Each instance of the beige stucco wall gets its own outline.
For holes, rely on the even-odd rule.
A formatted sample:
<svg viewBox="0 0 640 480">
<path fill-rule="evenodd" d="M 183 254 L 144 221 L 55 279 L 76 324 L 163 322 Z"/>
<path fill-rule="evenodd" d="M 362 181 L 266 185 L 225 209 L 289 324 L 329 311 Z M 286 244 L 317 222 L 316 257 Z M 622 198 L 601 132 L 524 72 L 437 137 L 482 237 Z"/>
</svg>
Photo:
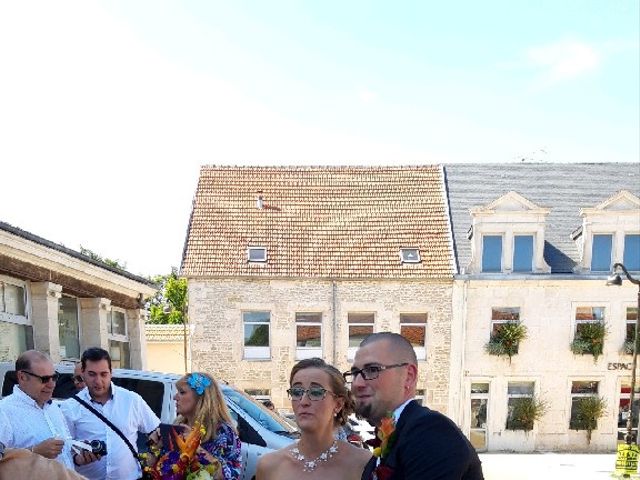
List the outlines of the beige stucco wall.
<svg viewBox="0 0 640 480">
<path fill-rule="evenodd" d="M 183 342 L 146 342 L 146 351 L 147 369 L 152 371 L 168 373 L 174 373 L 181 374 L 185 373 L 184 368 L 184 349 Z"/>
<path fill-rule="evenodd" d="M 490 389 L 488 410 L 488 450 L 613 450 L 616 444 L 618 407 L 620 387 L 623 380 L 630 380 L 630 370 L 616 370 L 614 364 L 629 364 L 632 356 L 620 353 L 625 337 L 625 323 L 626 307 L 636 306 L 637 288 L 626 282 L 623 287 L 605 287 L 605 279 L 590 280 L 514 280 L 508 281 L 468 280 L 456 280 L 454 290 L 454 322 L 461 327 L 454 331 L 454 344 L 465 345 L 463 351 L 456 347 L 452 353 L 453 368 L 462 371 L 457 383 L 452 381 L 452 415 L 468 435 L 470 420 L 470 382 L 490 382 Z M 538 394 L 550 404 L 547 413 L 530 434 L 507 431 L 505 427 L 507 411 L 507 385 L 509 381 L 535 381 Z M 491 307 L 520 307 L 521 321 L 528 327 L 528 336 L 511 362 L 505 357 L 490 356 L 483 350 L 490 337 Z M 607 414 L 598 421 L 598 430 L 593 432 L 591 445 L 587 445 L 586 432 L 569 431 L 571 400 L 571 381 L 590 380 L 599 382 L 599 395 L 605 397 L 608 405 Z M 569 347 L 574 337 L 576 306 L 604 306 L 608 331 L 605 341 L 604 353 L 595 363 L 592 355 L 574 355 Z"/>
<path fill-rule="evenodd" d="M 243 389 L 270 389 L 272 399 L 278 409 L 287 409 L 291 407 L 286 395 L 289 373 L 296 360 L 295 312 L 322 312 L 323 318 L 322 340 L 323 344 L 322 357 L 342 371 L 349 369 L 347 312 L 376 312 L 374 331 L 399 331 L 399 314 L 406 312 L 428 312 L 427 343 L 427 359 L 420 362 L 418 389 L 426 389 L 426 404 L 446 413 L 448 408 L 449 359 L 451 319 L 451 283 L 430 283 L 423 281 L 335 281 L 335 288 L 331 281 L 311 280 L 240 280 L 236 279 L 204 280 L 189 279 L 190 321 L 194 329 L 191 341 L 191 352 L 194 370 L 202 369 Z M 270 332 L 271 360 L 243 360 L 243 335 L 242 312 L 247 310 L 266 310 L 271 312 Z"/>
</svg>

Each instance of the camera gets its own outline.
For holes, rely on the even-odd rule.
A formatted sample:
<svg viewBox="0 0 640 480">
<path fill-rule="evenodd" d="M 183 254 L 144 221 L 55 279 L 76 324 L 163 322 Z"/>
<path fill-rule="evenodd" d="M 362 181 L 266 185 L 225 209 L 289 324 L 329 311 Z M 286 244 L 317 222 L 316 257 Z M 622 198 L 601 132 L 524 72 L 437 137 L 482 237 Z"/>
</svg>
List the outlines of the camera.
<svg viewBox="0 0 640 480">
<path fill-rule="evenodd" d="M 107 454 L 107 449 L 106 444 L 104 441 L 98 440 L 93 440 L 88 444 L 91 446 L 91 450 L 93 454 L 103 456 Z"/>
</svg>

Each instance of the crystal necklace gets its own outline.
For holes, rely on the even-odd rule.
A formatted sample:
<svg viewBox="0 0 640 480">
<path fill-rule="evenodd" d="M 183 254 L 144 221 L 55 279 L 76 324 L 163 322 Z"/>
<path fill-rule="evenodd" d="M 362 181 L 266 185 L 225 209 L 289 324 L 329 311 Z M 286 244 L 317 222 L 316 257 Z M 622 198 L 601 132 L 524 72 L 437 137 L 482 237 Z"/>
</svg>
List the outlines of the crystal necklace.
<svg viewBox="0 0 640 480">
<path fill-rule="evenodd" d="M 338 452 L 338 447 L 337 442 L 335 439 L 332 445 L 328 449 L 324 451 L 316 458 L 312 460 L 308 460 L 300 451 L 297 444 L 291 449 L 291 453 L 294 458 L 299 461 L 303 463 L 303 472 L 312 472 L 318 467 L 321 462 L 326 462 L 332 458 L 334 454 Z"/>
</svg>

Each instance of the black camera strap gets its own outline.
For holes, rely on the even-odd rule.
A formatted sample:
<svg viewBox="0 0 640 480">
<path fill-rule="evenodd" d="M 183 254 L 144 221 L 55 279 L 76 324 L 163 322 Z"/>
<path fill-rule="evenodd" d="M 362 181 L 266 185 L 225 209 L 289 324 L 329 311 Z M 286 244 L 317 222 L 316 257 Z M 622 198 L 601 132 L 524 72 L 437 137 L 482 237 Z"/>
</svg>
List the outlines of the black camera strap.
<svg viewBox="0 0 640 480">
<path fill-rule="evenodd" d="M 109 427 L 123 440 L 130 450 L 136 461 L 139 463 L 140 459 L 137 452 L 131 443 L 121 431 L 109 420 L 97 410 L 88 403 L 80 398 L 75 394 L 72 398 L 77 401 L 101 420 Z"/>
</svg>

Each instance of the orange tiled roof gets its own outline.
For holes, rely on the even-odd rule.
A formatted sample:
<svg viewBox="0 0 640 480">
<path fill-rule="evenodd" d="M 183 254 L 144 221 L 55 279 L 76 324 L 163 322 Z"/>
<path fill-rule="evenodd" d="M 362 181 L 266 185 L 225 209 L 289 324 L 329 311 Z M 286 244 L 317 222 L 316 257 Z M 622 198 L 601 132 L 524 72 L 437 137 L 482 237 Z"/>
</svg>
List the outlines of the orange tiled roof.
<svg viewBox="0 0 640 480">
<path fill-rule="evenodd" d="M 266 277 L 343 278 L 349 279 L 378 278 L 396 279 L 411 278 L 449 279 L 453 276 L 452 255 L 441 169 L 437 166 L 401 167 L 228 167 L 203 166 L 201 171 L 185 246 L 181 274 L 188 277 Z M 401 264 L 399 254 L 400 247 L 419 247 L 423 262 L 415 264 Z M 249 246 L 267 247 L 267 264 L 247 262 L 247 250 Z M 264 209 L 256 208 L 257 191 L 262 191 Z"/>
</svg>

